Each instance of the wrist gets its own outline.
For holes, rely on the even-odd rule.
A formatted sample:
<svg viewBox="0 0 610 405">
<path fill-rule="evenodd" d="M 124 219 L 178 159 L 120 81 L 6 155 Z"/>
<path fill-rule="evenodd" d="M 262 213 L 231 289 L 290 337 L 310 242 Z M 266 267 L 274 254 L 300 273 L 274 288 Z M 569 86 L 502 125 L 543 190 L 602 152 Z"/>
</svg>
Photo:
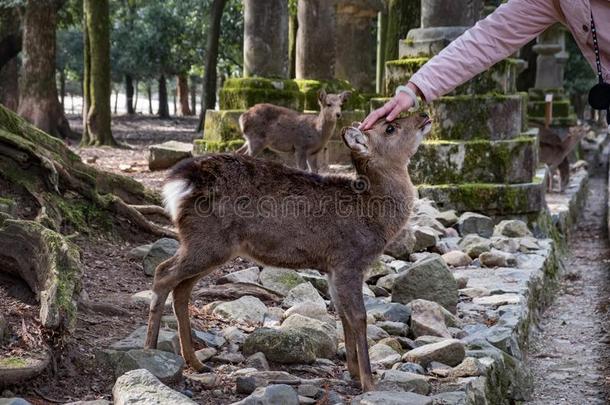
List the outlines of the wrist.
<svg viewBox="0 0 610 405">
<path fill-rule="evenodd" d="M 396 88 L 395 93 L 395 97 L 396 97 L 403 93 L 409 97 L 412 101 L 412 105 L 410 109 L 408 110 L 417 110 L 419 107 L 419 102 L 417 94 L 415 90 L 409 86 L 407 85 L 401 85 Z"/>
</svg>

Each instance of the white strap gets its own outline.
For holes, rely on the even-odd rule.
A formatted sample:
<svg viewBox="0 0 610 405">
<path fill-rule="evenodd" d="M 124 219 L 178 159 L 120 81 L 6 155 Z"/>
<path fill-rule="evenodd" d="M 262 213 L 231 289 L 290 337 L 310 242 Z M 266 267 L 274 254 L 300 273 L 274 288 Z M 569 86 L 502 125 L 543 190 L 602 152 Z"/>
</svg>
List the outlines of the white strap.
<svg viewBox="0 0 610 405">
<path fill-rule="evenodd" d="M 397 87 L 395 92 L 395 96 L 402 92 L 406 94 L 412 98 L 414 104 L 412 108 L 409 110 L 415 110 L 419 109 L 420 104 L 416 94 L 412 89 L 406 86 L 402 85 Z"/>
</svg>

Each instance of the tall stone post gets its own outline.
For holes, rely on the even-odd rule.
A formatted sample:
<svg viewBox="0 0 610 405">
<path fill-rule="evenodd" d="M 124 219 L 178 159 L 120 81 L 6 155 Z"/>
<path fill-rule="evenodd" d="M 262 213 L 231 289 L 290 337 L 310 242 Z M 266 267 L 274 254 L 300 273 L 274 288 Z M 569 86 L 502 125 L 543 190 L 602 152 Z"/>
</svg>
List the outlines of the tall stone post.
<svg viewBox="0 0 610 405">
<path fill-rule="evenodd" d="M 379 11 L 384 7 L 381 0 L 340 0 L 337 5 L 336 42 L 336 53 L 335 74 L 336 78 L 349 81 L 353 86 L 365 92 L 373 92 L 375 88 L 375 66 L 374 61 L 376 50 L 376 39 L 373 34 L 372 27 Z"/>
<path fill-rule="evenodd" d="M 286 0 L 244 0 L 244 76 L 249 77 L 253 76 L 275 78 L 288 78 L 289 67 L 288 62 L 288 4 Z"/>
<path fill-rule="evenodd" d="M 296 79 L 305 79 L 333 80 L 335 71 L 335 42 L 336 38 L 335 21 L 335 1 L 329 0 L 298 0 L 298 26 L 296 56 Z"/>
<path fill-rule="evenodd" d="M 567 134 L 567 128 L 576 124 L 576 117 L 569 99 L 565 93 L 563 85 L 564 81 L 564 71 L 568 56 L 565 46 L 565 29 L 558 24 L 548 29 L 537 38 L 537 42 L 532 49 L 538 55 L 536 61 L 536 75 L 535 86 L 529 90 L 528 112 L 531 122 L 540 125 L 545 124 L 545 97 L 547 93 L 553 95 L 552 107 L 553 117 L 550 125 L 555 128 L 557 133 L 561 135 Z"/>
<path fill-rule="evenodd" d="M 527 216 L 539 212 L 544 204 L 544 172 L 538 171 L 538 142 L 536 132 L 528 132 L 526 114 L 526 96 L 516 91 L 516 77 L 523 64 L 515 59 L 507 59 L 454 90 L 451 94 L 441 97 L 425 106 L 433 121 L 432 131 L 410 163 L 410 171 L 413 182 L 418 185 L 419 196 L 433 199 L 441 209 L 454 209 L 460 212 L 473 211 L 495 216 Z M 390 98 L 396 86 L 407 83 L 412 75 L 431 58 L 482 17 L 482 0 L 421 0 L 421 27 L 410 31 L 399 43 L 399 59 L 386 62 L 385 77 L 385 93 Z M 371 99 L 371 107 L 376 108 L 388 99 Z"/>
</svg>

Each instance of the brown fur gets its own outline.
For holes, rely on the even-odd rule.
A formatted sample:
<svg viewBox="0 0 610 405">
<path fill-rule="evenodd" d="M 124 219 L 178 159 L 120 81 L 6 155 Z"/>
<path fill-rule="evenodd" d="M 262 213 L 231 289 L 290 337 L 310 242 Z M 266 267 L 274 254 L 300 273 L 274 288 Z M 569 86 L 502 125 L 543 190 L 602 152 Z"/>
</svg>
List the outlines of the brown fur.
<svg viewBox="0 0 610 405">
<path fill-rule="evenodd" d="M 541 127 L 539 137 L 539 155 L 540 161 L 548 165 L 550 170 L 548 187 L 550 191 L 554 191 L 553 184 L 554 173 L 558 170 L 560 179 L 558 191 L 563 192 L 569 182 L 570 174 L 570 167 L 568 157 L 587 133 L 583 130 L 577 131 L 571 129 L 567 136 L 563 139 L 557 134 L 551 130 Z"/>
<path fill-rule="evenodd" d="M 407 171 L 407 164 L 429 127 L 427 117 L 413 115 L 393 123 L 379 122 L 365 134 L 354 128 L 344 128 L 343 139 L 351 149 L 359 180 L 343 176 L 323 176 L 286 167 L 280 164 L 244 156 L 221 154 L 192 159 L 178 164 L 171 173 L 168 181 L 185 180 L 194 190 L 180 202 L 175 223 L 179 232 L 181 245 L 176 255 L 157 267 L 153 284 L 154 299 L 151 303 L 146 348 L 156 347 L 163 306 L 169 292 L 173 290 L 174 311 L 178 321 L 182 354 L 188 364 L 197 369 L 204 367 L 194 354 L 187 306 L 191 290 L 198 279 L 236 256 L 247 257 L 266 265 L 293 268 L 316 268 L 328 275 L 332 300 L 345 330 L 348 369 L 354 377 L 359 376 L 364 390 L 373 390 L 373 386 L 366 334 L 366 315 L 362 292 L 363 274 L 383 251 L 385 246 L 405 225 L 410 214 L 415 192 Z M 285 201 L 297 199 L 306 203 L 301 211 L 270 214 L 264 209 L 254 209 L 260 201 Z M 239 214 L 230 208 L 237 201 L 241 201 Z M 321 210 L 319 202 L 328 202 Z"/>
<path fill-rule="evenodd" d="M 351 93 L 346 91 L 339 94 L 326 94 L 323 89 L 318 96 L 320 111 L 318 116 L 300 113 L 290 109 L 270 104 L 257 104 L 240 116 L 239 123 L 246 142 L 236 153 L 247 154 L 251 156 L 257 156 L 266 148 L 279 152 L 294 153 L 298 168 L 318 173 L 321 153 L 335 130 L 337 119 L 341 117 L 341 107 Z"/>
</svg>

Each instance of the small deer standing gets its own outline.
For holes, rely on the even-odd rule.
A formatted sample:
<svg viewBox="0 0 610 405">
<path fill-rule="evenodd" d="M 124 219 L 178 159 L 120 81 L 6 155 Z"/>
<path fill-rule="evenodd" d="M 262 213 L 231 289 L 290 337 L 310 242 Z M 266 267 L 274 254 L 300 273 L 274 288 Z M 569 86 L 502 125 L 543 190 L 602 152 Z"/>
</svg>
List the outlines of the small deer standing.
<svg viewBox="0 0 610 405">
<path fill-rule="evenodd" d="M 183 161 L 174 167 L 164 187 L 165 204 L 179 233 L 180 247 L 175 256 L 158 265 L 154 278 L 145 348 L 156 348 L 163 307 L 169 293 L 173 291 L 173 306 L 178 325 L 182 355 L 188 364 L 198 370 L 204 367 L 196 357 L 192 344 L 188 305 L 192 288 L 200 278 L 235 257 L 241 256 L 265 265 L 297 269 L 316 268 L 328 275 L 331 297 L 344 328 L 348 370 L 355 379 L 359 376 L 362 388 L 366 391 L 374 389 L 367 343 L 366 314 L 362 292 L 363 274 L 380 255 L 386 245 L 407 224 L 415 193 L 406 166 L 432 125 L 427 115 L 412 115 L 392 122 L 378 121 L 370 131 L 362 132 L 356 128 L 343 128 L 342 138 L 350 149 L 358 178 L 333 175 L 323 176 L 287 167 L 278 163 L 234 154 L 215 154 Z"/>
<path fill-rule="evenodd" d="M 294 153 L 297 167 L 301 169 L 317 173 L 319 169 L 319 160 L 326 145 L 335 130 L 337 121 L 341 117 L 343 104 L 352 93 L 345 91 L 339 94 L 328 94 L 322 89 L 318 94 L 318 102 L 320 106 L 320 112 L 318 116 L 300 113 L 290 109 L 270 104 L 257 104 L 241 115 L 238 123 L 247 142 L 237 150 L 237 154 L 247 154 L 251 156 L 257 156 L 266 148 L 279 152 Z"/>
</svg>

